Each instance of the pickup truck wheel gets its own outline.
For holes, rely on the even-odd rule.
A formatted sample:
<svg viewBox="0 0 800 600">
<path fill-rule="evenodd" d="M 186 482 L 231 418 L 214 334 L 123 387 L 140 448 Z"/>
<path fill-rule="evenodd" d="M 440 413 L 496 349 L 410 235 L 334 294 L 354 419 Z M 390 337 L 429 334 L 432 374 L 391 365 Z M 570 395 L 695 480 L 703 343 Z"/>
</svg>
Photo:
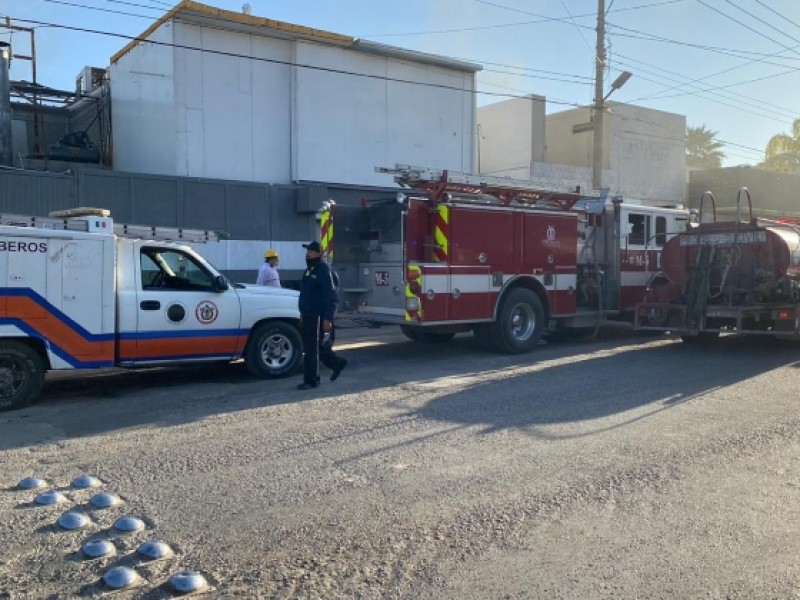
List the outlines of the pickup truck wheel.
<svg viewBox="0 0 800 600">
<path fill-rule="evenodd" d="M 245 352 L 245 364 L 249 371 L 254 375 L 261 378 L 277 378 L 290 374 L 297 365 L 302 355 L 302 341 L 298 329 L 286 322 L 275 321 L 265 323 L 257 327 L 252 334 Z"/>
<path fill-rule="evenodd" d="M 0 344 L 0 411 L 20 408 L 33 402 L 38 396 L 43 386 L 45 370 L 43 360 L 30 346 L 19 342 L 10 341 Z"/>
<path fill-rule="evenodd" d="M 518 354 L 532 351 L 538 344 L 544 332 L 545 321 L 543 308 L 538 296 L 533 291 L 523 288 L 518 288 L 510 291 L 503 301 L 499 312 L 497 321 L 489 328 L 489 335 L 493 346 L 499 351 L 511 354 Z"/>
</svg>

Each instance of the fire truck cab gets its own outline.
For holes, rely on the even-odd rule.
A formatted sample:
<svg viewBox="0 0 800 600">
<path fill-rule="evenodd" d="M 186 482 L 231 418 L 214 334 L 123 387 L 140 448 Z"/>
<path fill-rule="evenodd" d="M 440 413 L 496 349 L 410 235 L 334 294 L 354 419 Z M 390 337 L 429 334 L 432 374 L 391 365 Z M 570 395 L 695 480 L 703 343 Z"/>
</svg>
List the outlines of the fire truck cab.
<svg viewBox="0 0 800 600">
<path fill-rule="evenodd" d="M 599 192 L 582 193 L 579 189 L 546 185 L 542 182 L 524 182 L 399 165 L 394 169 L 377 169 L 395 175 L 395 181 L 416 193 L 399 193 L 396 198 L 355 207 L 326 203 L 320 213 L 322 247 L 340 278 L 340 313 L 369 323 L 400 325 L 407 337 L 420 342 L 448 342 L 457 332 L 472 331 L 497 350 L 516 354 L 532 350 L 546 331 L 597 326 L 608 319 L 630 318 L 637 302 L 641 301 L 649 278 L 660 269 L 661 249 L 669 237 L 686 228 L 689 212 L 681 208 L 661 208 L 628 203 Z"/>
</svg>

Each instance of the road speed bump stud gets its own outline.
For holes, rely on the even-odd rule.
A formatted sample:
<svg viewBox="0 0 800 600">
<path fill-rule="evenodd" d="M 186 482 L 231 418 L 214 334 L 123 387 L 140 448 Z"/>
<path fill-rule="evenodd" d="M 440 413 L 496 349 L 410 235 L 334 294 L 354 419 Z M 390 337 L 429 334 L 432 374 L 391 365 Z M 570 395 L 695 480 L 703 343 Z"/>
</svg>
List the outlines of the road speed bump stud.
<svg viewBox="0 0 800 600">
<path fill-rule="evenodd" d="M 89 501 L 92 506 L 99 509 L 111 508 L 121 503 L 121 499 L 113 493 L 102 492 L 92 496 Z"/>
<path fill-rule="evenodd" d="M 47 482 L 43 479 L 38 477 L 28 477 L 19 482 L 17 487 L 21 490 L 36 490 L 41 489 L 47 486 Z"/>
<path fill-rule="evenodd" d="M 157 560 L 167 558 L 174 556 L 174 553 L 171 547 L 163 541 L 151 540 L 142 544 L 138 547 L 137 552 L 140 556 L 149 560 Z"/>
<path fill-rule="evenodd" d="M 199 592 L 208 589 L 208 583 L 201 573 L 193 571 L 181 571 L 172 576 L 169 580 L 170 587 L 175 591 L 181 593 L 186 593 Z"/>
<path fill-rule="evenodd" d="M 123 589 L 131 587 L 140 583 L 142 578 L 131 568 L 122 566 L 117 566 L 106 571 L 102 577 L 103 582 L 109 587 L 115 589 Z"/>
<path fill-rule="evenodd" d="M 145 528 L 144 522 L 138 518 L 130 516 L 125 516 L 116 520 L 113 526 L 116 530 L 127 533 L 131 533 L 141 531 Z"/>
<path fill-rule="evenodd" d="M 103 484 L 101 482 L 98 478 L 91 476 L 87 475 L 83 475 L 76 478 L 71 483 L 72 487 L 79 489 L 94 488 L 99 487 Z"/>
<path fill-rule="evenodd" d="M 112 543 L 104 539 L 92 539 L 84 543 L 81 549 L 84 555 L 89 558 L 100 558 L 110 556 L 116 554 L 116 548 Z"/>
<path fill-rule="evenodd" d="M 89 524 L 89 520 L 87 516 L 79 512 L 71 511 L 62 515 L 58 520 L 58 525 L 62 527 L 63 529 L 72 530 L 82 529 Z"/>
<path fill-rule="evenodd" d="M 35 503 L 41 505 L 50 505 L 60 503 L 66 501 L 65 496 L 60 492 L 56 490 L 47 490 L 49 491 L 42 492 L 38 494 L 35 499 Z"/>
</svg>

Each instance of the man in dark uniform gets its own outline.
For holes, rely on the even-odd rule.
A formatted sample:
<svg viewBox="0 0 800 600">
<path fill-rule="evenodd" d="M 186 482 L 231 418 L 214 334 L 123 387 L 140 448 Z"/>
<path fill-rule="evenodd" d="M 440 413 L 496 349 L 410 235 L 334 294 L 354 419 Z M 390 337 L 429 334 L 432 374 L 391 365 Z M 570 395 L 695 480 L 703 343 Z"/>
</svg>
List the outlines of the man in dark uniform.
<svg viewBox="0 0 800 600">
<path fill-rule="evenodd" d="M 305 354 L 304 359 L 304 381 L 296 387 L 301 390 L 311 389 L 319 386 L 319 361 L 332 370 L 331 381 L 335 381 L 347 364 L 347 360 L 337 356 L 332 349 L 334 334 L 333 322 L 337 305 L 337 296 L 330 267 L 321 259 L 321 247 L 319 242 L 313 241 L 302 246 L 306 249 L 306 258 L 307 268 L 302 278 L 299 299 L 299 310 L 302 322 L 301 330 Z"/>
</svg>

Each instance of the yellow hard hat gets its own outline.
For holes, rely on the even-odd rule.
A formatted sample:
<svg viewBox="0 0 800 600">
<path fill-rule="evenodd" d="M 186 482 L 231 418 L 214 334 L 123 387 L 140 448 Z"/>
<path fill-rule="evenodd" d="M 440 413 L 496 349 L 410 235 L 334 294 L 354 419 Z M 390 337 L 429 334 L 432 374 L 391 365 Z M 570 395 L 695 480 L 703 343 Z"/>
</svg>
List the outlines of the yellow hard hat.
<svg viewBox="0 0 800 600">
<path fill-rule="evenodd" d="M 264 257 L 265 259 L 274 258 L 278 258 L 278 252 L 274 249 L 269 249 L 264 252 Z"/>
</svg>

